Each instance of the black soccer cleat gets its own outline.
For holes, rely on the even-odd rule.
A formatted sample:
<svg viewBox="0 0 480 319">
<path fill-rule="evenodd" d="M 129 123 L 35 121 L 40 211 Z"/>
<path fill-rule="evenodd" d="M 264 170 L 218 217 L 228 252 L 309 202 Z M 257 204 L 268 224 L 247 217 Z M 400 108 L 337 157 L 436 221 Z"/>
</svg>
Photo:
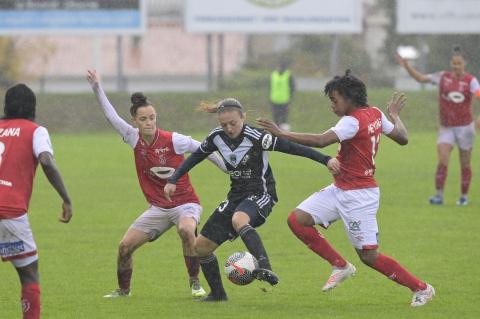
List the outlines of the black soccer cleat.
<svg viewBox="0 0 480 319">
<path fill-rule="evenodd" d="M 220 295 L 218 296 L 210 294 L 209 295 L 203 298 L 197 299 L 197 301 L 202 302 L 221 302 L 228 301 L 228 298 L 226 294 Z"/>
<path fill-rule="evenodd" d="M 268 269 L 260 268 L 258 268 L 253 270 L 253 275 L 257 280 L 269 282 L 268 283 L 273 286 L 277 284 L 278 284 L 279 280 L 278 276 L 272 271 Z"/>
</svg>

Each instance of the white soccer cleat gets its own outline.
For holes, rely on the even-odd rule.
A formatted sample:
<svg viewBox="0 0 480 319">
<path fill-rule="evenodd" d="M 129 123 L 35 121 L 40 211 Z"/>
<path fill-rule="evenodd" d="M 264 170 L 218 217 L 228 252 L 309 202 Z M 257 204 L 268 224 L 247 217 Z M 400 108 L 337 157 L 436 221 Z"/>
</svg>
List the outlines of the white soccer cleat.
<svg viewBox="0 0 480 319">
<path fill-rule="evenodd" d="M 423 306 L 435 296 L 435 289 L 429 284 L 427 284 L 427 288 L 426 289 L 414 292 L 411 304 L 412 307 L 416 307 Z"/>
<path fill-rule="evenodd" d="M 354 275 L 356 271 L 356 268 L 350 263 L 348 261 L 346 267 L 343 268 L 333 267 L 333 270 L 329 278 L 321 290 L 325 292 L 330 290 L 336 287 L 342 282 L 346 279 Z"/>
<path fill-rule="evenodd" d="M 113 298 L 130 297 L 131 295 L 130 290 L 123 290 L 119 288 L 108 294 L 103 296 L 105 298 Z"/>
<path fill-rule="evenodd" d="M 193 297 L 196 298 L 201 298 L 206 296 L 207 295 L 206 292 L 200 284 L 198 280 L 194 280 L 196 281 L 192 281 L 190 287 L 191 285 L 191 292 Z"/>
</svg>

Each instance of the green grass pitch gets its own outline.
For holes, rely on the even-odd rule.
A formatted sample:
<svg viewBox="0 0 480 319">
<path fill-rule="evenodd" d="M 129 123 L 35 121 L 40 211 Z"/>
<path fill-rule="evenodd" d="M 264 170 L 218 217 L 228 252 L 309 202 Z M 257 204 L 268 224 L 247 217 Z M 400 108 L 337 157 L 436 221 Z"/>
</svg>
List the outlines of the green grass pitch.
<svg viewBox="0 0 480 319">
<path fill-rule="evenodd" d="M 394 257 L 414 273 L 435 286 L 438 295 L 432 302 L 419 309 L 409 308 L 411 293 L 360 263 L 349 243 L 339 222 L 323 232 L 335 247 L 358 268 L 357 275 L 329 293 L 321 293 L 321 287 L 330 273 L 329 265 L 313 254 L 290 233 L 285 221 L 290 210 L 311 193 L 331 182 L 325 168 L 309 160 L 271 152 L 271 163 L 276 176 L 280 201 L 266 224 L 259 229 L 281 283 L 270 293 L 261 292 L 257 283 L 242 287 L 224 281 L 230 299 L 227 303 L 205 304 L 194 302 L 190 296 L 179 240 L 173 229 L 158 240 L 141 248 L 134 257 L 133 295 L 130 299 L 106 300 L 101 296 L 116 287 L 115 265 L 117 244 L 127 227 L 147 207 L 135 177 L 132 151 L 117 136 L 108 134 L 94 135 L 52 135 L 57 161 L 73 199 L 74 216 L 70 224 L 65 225 L 55 221 L 61 205 L 59 199 L 48 185 L 42 173 L 38 172 L 30 212 L 30 219 L 39 249 L 42 292 L 43 318 L 217 318 L 221 316 L 251 318 L 478 318 L 480 309 L 476 303 L 480 293 L 480 272 L 477 265 L 480 255 L 478 247 L 480 215 L 479 183 L 475 178 L 471 191 L 471 204 L 466 207 L 455 207 L 459 185 L 457 154 L 453 154 L 446 191 L 446 204 L 442 207 L 430 207 L 426 200 L 432 192 L 435 156 L 434 133 L 416 133 L 411 135 L 409 145 L 403 148 L 386 139 L 382 139 L 377 165 L 377 179 L 381 186 L 381 205 L 378 217 L 380 229 L 381 251 Z M 224 197 L 228 188 L 228 178 L 206 161 L 194 169 L 191 175 L 204 207 L 203 221 Z M 18 318 L 20 314 L 18 278 L 13 268 L 7 262 L 0 267 L 0 318 Z M 218 260 L 222 263 L 231 252 L 245 250 L 242 241 L 223 244 L 217 251 Z M 474 168 L 479 168 L 478 157 L 474 156 Z M 335 148 L 328 148 L 325 152 L 334 153 Z"/>
</svg>

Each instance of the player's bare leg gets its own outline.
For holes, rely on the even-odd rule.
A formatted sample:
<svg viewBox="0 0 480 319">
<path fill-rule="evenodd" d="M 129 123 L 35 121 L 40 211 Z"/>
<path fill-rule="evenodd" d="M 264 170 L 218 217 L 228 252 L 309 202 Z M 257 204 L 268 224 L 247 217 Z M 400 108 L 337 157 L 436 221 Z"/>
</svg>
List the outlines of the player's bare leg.
<svg viewBox="0 0 480 319">
<path fill-rule="evenodd" d="M 464 206 L 468 204 L 468 193 L 472 176 L 471 163 L 471 157 L 472 149 L 465 150 L 459 149 L 459 154 L 461 170 L 461 195 L 459 199 L 456 204 L 460 206 Z"/>
<path fill-rule="evenodd" d="M 218 246 L 216 243 L 201 235 L 196 238 L 195 245 L 195 250 L 199 258 L 202 271 L 208 283 L 211 290 L 207 297 L 199 299 L 200 301 L 209 302 L 227 301 L 228 299 L 225 291 L 223 285 L 221 277 L 217 258 L 213 253 Z"/>
<path fill-rule="evenodd" d="M 448 167 L 450 156 L 453 146 L 449 144 L 443 143 L 439 143 L 441 144 L 437 144 L 437 148 L 438 162 L 436 171 L 435 180 L 436 194 L 429 199 L 430 204 L 435 205 L 443 205 L 443 193 L 444 187 L 446 180 L 448 171 Z"/>
<path fill-rule="evenodd" d="M 130 296 L 130 286 L 133 269 L 133 255 L 134 251 L 150 240 L 147 234 L 139 230 L 129 228 L 119 244 L 117 264 L 117 276 L 119 288 L 111 293 L 104 296 L 106 298 L 113 298 Z"/>
<path fill-rule="evenodd" d="M 36 319 L 40 318 L 40 291 L 39 280 L 38 265 L 38 261 L 34 261 L 28 265 L 21 267 L 17 267 L 16 269 L 20 279 L 22 287 L 21 295 L 21 299 L 23 315 L 23 319 Z"/>
<path fill-rule="evenodd" d="M 196 235 L 195 235 L 197 224 L 196 219 L 189 217 L 180 218 L 177 227 L 177 231 L 182 241 L 182 246 L 185 262 L 189 276 L 189 284 L 191 289 L 192 297 L 197 298 L 203 297 L 207 294 L 200 284 L 198 276 L 200 268 L 199 259 L 195 251 L 195 241 Z"/>
<path fill-rule="evenodd" d="M 431 300 L 435 294 L 434 288 L 430 285 L 420 280 L 412 274 L 391 257 L 381 254 L 376 249 L 368 250 L 362 249 L 364 250 L 357 249 L 356 251 L 363 263 L 383 274 L 390 279 L 410 289 L 413 293 L 413 297 L 411 305 L 413 307 L 421 306 Z"/>
</svg>

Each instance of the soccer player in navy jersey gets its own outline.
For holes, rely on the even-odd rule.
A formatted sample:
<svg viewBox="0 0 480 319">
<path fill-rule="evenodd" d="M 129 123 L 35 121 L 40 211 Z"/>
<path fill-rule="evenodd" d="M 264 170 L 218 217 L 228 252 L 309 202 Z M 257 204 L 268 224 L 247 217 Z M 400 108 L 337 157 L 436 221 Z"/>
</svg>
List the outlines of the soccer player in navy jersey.
<svg viewBox="0 0 480 319">
<path fill-rule="evenodd" d="M 103 297 L 112 298 L 130 296 L 130 287 L 133 268 L 133 253 L 145 243 L 154 241 L 175 225 L 182 242 L 183 254 L 188 273 L 192 296 L 196 298 L 202 297 L 206 294 L 199 281 L 198 277 L 200 266 L 194 248 L 196 230 L 203 209 L 187 174 L 179 180 L 179 194 L 173 201 L 167 200 L 164 195 L 163 190 L 167 180 L 183 161 L 185 153 L 195 151 L 201 143 L 188 136 L 159 129 L 156 123 L 156 111 L 151 102 L 140 92 L 134 93 L 131 97 L 132 104 L 130 111 L 135 128 L 120 118 L 106 96 L 95 71 L 89 69 L 87 77 L 107 119 L 132 149 L 134 153 L 137 174 L 140 186 L 146 199 L 150 206 L 142 215 L 137 218 L 127 231 L 119 244 L 117 270 L 117 276 L 119 288 Z M 208 158 L 221 169 L 226 172 L 225 166 L 217 154 L 213 154 Z"/>
<path fill-rule="evenodd" d="M 224 161 L 230 175 L 231 187 L 226 199 L 217 208 L 209 218 L 202 229 L 195 243 L 195 248 L 199 257 L 202 270 L 211 289 L 210 294 L 202 301 L 224 301 L 228 299 L 222 283 L 217 258 L 213 253 L 222 243 L 240 236 L 248 250 L 258 260 L 259 268 L 254 270 L 254 275 L 258 280 L 265 281 L 274 286 L 278 283 L 278 277 L 273 271 L 265 248 L 259 235 L 255 229 L 264 223 L 278 200 L 275 187 L 275 180 L 268 159 L 268 151 L 276 151 L 306 157 L 328 166 L 329 170 L 333 173 L 337 172 L 338 168 L 329 156 L 324 155 L 310 148 L 273 136 L 267 131 L 253 127 L 245 123 L 245 114 L 243 106 L 235 99 L 229 98 L 221 101 L 215 105 L 203 104 L 203 111 L 217 114 L 220 127 L 215 128 L 202 143 L 200 147 L 187 159 L 183 163 L 169 179 L 164 191 L 166 197 L 175 200 L 177 184 L 181 177 L 201 161 L 214 152 L 218 151 Z"/>
<path fill-rule="evenodd" d="M 21 295 L 22 310 L 24 319 L 40 319 L 40 290 L 37 249 L 27 214 L 32 191 L 35 173 L 39 162 L 50 183 L 62 199 L 62 211 L 59 221 L 67 224 L 72 216 L 72 210 L 71 201 L 63 182 L 61 175 L 55 163 L 52 147 L 47 129 L 34 122 L 36 111 L 36 98 L 34 92 L 24 84 L 17 84 L 7 90 L 5 96 L 4 117 L 0 119 L 0 255 L 3 261 L 10 261 L 16 269 L 22 286 Z"/>
<path fill-rule="evenodd" d="M 428 199 L 431 205 L 442 205 L 444 188 L 447 176 L 450 155 L 456 143 L 459 153 L 461 175 L 460 196 L 456 204 L 460 206 L 468 205 L 468 192 L 472 176 L 471 161 L 471 156 L 475 138 L 475 129 L 472 104 L 474 98 L 480 101 L 480 85 L 476 77 L 465 71 L 466 62 L 460 47 L 455 47 L 450 62 L 451 69 L 428 74 L 424 74 L 418 71 L 399 55 L 396 55 L 397 63 L 404 68 L 412 78 L 421 83 L 431 83 L 439 86 L 439 113 L 440 127 L 438 131 L 437 148 L 438 160 L 435 177 L 436 194 Z M 477 125 L 480 129 L 480 115 L 477 119 Z"/>
<path fill-rule="evenodd" d="M 336 143 L 341 144 L 336 158 L 331 161 L 339 162 L 341 173 L 334 175 L 334 183 L 315 193 L 301 203 L 288 217 L 288 223 L 292 232 L 313 251 L 332 265 L 333 271 L 323 287 L 322 291 L 328 291 L 338 286 L 342 281 L 355 274 L 356 268 L 342 257 L 313 226 L 317 224 L 327 229 L 333 222 L 341 219 L 350 240 L 362 262 L 412 291 L 413 295 L 411 306 L 415 307 L 423 305 L 433 298 L 435 291 L 432 286 L 415 277 L 391 257 L 378 252 L 378 228 L 376 216 L 379 205 L 380 191 L 374 178 L 375 168 L 375 159 L 382 133 L 400 145 L 406 145 L 408 141 L 407 131 L 399 115 L 405 104 L 405 95 L 395 93 L 387 108 L 391 122 L 381 110 L 368 104 L 365 84 L 348 70 L 344 76 L 337 76 L 326 84 L 324 92 L 330 99 L 333 112 L 341 118 L 335 126 L 321 134 L 315 134 L 288 132 L 279 128 L 276 124 L 268 120 L 258 119 L 257 123 L 276 135 L 298 143 L 314 147 L 323 147 Z"/>
</svg>

